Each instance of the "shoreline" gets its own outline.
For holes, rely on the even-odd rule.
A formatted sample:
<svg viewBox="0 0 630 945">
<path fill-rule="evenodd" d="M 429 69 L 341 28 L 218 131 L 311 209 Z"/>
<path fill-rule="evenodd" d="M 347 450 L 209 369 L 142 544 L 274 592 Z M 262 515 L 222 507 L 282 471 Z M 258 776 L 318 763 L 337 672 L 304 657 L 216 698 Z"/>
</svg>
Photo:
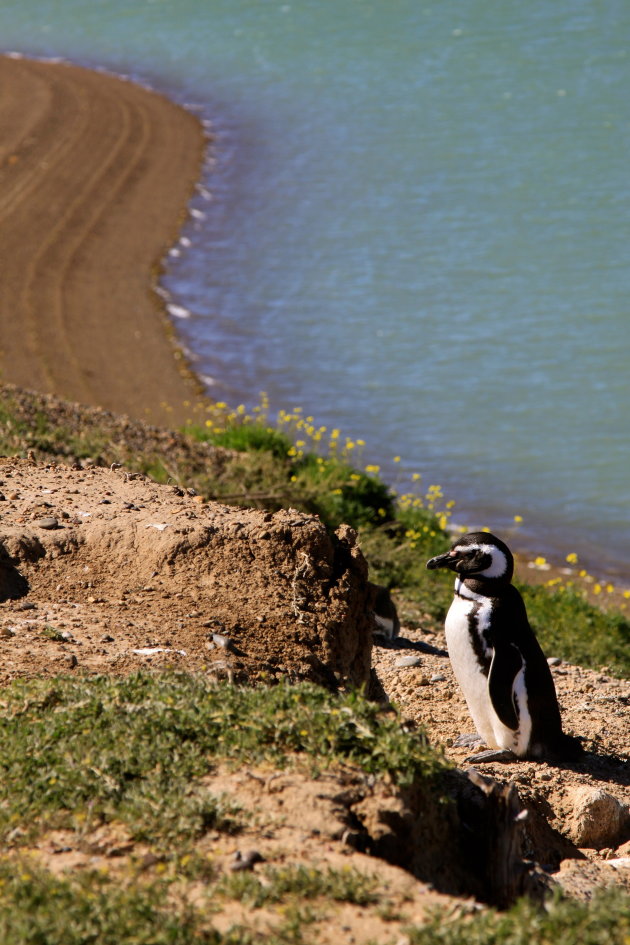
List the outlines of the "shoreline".
<svg viewBox="0 0 630 945">
<path fill-rule="evenodd" d="M 4 222 L 0 243 L 4 271 L 0 296 L 0 379 L 28 389 L 35 389 L 161 425 L 182 425 L 190 412 L 185 403 L 205 398 L 202 384 L 188 364 L 157 282 L 164 262 L 187 216 L 187 207 L 200 178 L 206 147 L 205 131 L 197 118 L 162 95 L 126 79 L 63 62 L 51 62 L 5 55 L 0 56 L 0 80 L 12 93 L 0 101 L 0 121 L 5 132 L 0 149 L 0 205 Z"/>
<path fill-rule="evenodd" d="M 188 362 L 177 333 L 176 318 L 169 316 L 169 295 L 157 284 L 168 254 L 188 216 L 188 206 L 201 177 L 208 138 L 199 119 L 164 95 L 126 77 L 69 63 L 0 54 L 0 77 L 11 90 L 11 100 L 0 101 L 0 119 L 6 135 L 0 147 L 0 201 L 5 221 L 0 247 L 4 273 L 0 297 L 0 381 L 127 415 L 166 428 L 180 426 L 191 416 L 190 404 L 209 401 L 202 382 Z M 563 571 L 563 564 L 552 565 L 553 575 L 523 570 L 534 584 Z M 517 540 L 513 544 L 521 561 L 533 561 L 536 555 Z M 624 576 L 604 573 L 600 580 L 618 583 Z M 540 548 L 554 560 L 552 546 Z M 599 602 L 613 603 L 608 593 Z"/>
</svg>

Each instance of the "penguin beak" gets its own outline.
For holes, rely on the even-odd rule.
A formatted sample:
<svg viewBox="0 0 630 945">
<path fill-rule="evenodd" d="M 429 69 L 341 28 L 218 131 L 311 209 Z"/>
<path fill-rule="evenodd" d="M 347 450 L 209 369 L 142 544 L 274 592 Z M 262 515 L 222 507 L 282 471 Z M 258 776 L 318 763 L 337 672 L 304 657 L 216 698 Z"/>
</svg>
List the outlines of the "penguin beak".
<svg viewBox="0 0 630 945">
<path fill-rule="evenodd" d="M 431 570 L 445 567 L 453 569 L 455 567 L 458 557 L 450 551 L 432 558 L 426 563 L 426 568 Z"/>
</svg>

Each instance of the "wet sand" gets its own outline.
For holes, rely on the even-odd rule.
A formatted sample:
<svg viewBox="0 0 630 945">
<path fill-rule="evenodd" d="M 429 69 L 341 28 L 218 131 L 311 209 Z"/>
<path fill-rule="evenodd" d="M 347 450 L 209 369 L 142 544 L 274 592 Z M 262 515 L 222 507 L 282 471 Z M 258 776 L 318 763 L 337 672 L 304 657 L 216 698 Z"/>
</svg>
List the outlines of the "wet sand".
<svg viewBox="0 0 630 945">
<path fill-rule="evenodd" d="M 160 264 L 186 217 L 186 208 L 200 174 L 205 142 L 202 127 L 195 117 L 162 96 L 123 79 L 73 66 L 0 56 L 0 380 L 164 425 L 182 424 L 190 413 L 184 402 L 197 399 L 201 389 L 177 347 L 163 300 L 154 292 Z"/>
</svg>

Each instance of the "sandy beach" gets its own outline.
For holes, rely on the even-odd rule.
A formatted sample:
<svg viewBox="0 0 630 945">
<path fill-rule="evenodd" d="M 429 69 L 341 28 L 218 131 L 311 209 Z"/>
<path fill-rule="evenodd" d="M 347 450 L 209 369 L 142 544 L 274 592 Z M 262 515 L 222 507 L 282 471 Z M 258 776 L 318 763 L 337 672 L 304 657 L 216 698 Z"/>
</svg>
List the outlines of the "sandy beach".
<svg viewBox="0 0 630 945">
<path fill-rule="evenodd" d="M 0 57 L 0 269 L 0 380 L 161 424 L 181 424 L 190 413 L 184 403 L 198 398 L 200 388 L 175 343 L 174 332 L 162 300 L 154 289 L 164 255 L 177 237 L 203 160 L 204 134 L 198 119 L 162 96 L 122 79 L 74 66 Z"/>
</svg>

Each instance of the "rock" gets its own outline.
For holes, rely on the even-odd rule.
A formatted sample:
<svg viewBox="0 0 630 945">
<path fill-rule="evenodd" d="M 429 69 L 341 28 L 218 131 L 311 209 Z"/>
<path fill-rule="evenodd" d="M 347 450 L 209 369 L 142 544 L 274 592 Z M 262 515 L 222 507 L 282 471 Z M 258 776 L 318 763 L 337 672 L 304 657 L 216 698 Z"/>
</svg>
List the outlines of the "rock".
<svg viewBox="0 0 630 945">
<path fill-rule="evenodd" d="M 400 657 L 396 660 L 394 664 L 396 668 L 415 667 L 421 665 L 422 661 L 421 657 L 417 655 L 408 655 Z"/>
<path fill-rule="evenodd" d="M 619 842 L 622 831 L 629 818 L 628 808 L 612 795 L 599 788 L 584 786 L 576 789 L 572 794 L 572 811 L 569 822 L 569 833 L 571 838 L 578 847 L 600 849 L 606 847 L 615 847 Z"/>
<path fill-rule="evenodd" d="M 58 528 L 59 524 L 57 518 L 49 516 L 33 520 L 33 526 L 46 530 L 53 530 Z"/>
<path fill-rule="evenodd" d="M 567 895 L 574 899 L 585 901 L 591 901 L 595 889 L 613 885 L 624 885 L 624 878 L 615 868 L 605 861 L 576 860 L 571 859 L 562 861 L 559 871 L 553 875 L 553 879 Z"/>
</svg>

